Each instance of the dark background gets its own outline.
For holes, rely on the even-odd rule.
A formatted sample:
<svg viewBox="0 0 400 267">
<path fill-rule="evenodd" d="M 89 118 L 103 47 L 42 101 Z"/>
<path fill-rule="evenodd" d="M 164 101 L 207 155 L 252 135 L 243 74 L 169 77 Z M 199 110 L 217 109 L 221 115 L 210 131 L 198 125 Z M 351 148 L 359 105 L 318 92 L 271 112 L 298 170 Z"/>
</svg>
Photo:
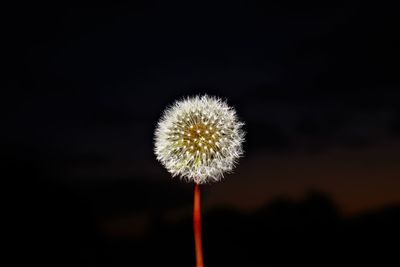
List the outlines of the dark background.
<svg viewBox="0 0 400 267">
<path fill-rule="evenodd" d="M 149 1 L 75 7 L 59 1 L 52 4 L 9 5 L 2 11 L 2 62 L 5 68 L 1 80 L 1 106 L 5 115 L 1 128 L 4 210 L 4 220 L 10 225 L 2 230 L 12 238 L 5 245 L 16 253 L 12 261 L 41 266 L 194 266 L 191 212 L 193 186 L 172 178 L 153 156 L 153 134 L 158 118 L 166 106 L 185 96 L 205 93 L 222 97 L 235 107 L 241 120 L 246 123 L 245 155 L 234 172 L 220 183 L 202 186 L 204 256 L 206 266 L 282 266 L 303 264 L 319 266 L 374 263 L 378 266 L 395 266 L 399 255 L 400 191 L 400 112 L 399 103 L 397 10 L 383 2 L 369 3 L 362 1 L 260 1 L 243 4 L 210 2 L 156 3 Z"/>
</svg>

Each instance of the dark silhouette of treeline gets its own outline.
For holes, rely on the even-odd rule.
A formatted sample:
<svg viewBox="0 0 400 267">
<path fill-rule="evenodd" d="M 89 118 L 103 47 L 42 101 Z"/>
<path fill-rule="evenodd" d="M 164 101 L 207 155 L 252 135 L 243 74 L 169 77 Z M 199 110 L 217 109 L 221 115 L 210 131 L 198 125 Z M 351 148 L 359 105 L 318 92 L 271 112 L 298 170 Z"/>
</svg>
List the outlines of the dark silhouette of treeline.
<svg viewBox="0 0 400 267">
<path fill-rule="evenodd" d="M 158 179 L 144 181 L 133 177 L 129 180 L 88 179 L 84 182 L 66 182 L 66 171 L 60 177 L 54 176 L 54 170 L 63 171 L 54 167 L 50 173 L 43 172 L 43 167 L 29 161 L 2 160 L 6 167 L 3 177 L 6 200 L 5 204 L 7 213 L 3 217 L 8 224 L 5 230 L 11 237 L 5 244 L 14 251 L 13 262 L 41 266 L 194 266 L 192 223 L 190 215 L 172 222 L 164 219 L 171 209 L 182 207 L 191 208 L 191 186 L 180 187 L 168 180 L 164 184 Z M 335 266 L 373 264 L 377 266 L 398 266 L 400 253 L 399 238 L 400 206 L 395 205 L 371 211 L 352 217 L 343 217 L 329 195 L 312 190 L 302 201 L 295 201 L 282 197 L 274 200 L 255 212 L 245 213 L 222 207 L 203 213 L 203 239 L 205 263 L 207 267 L 218 266 Z M 148 220 L 142 234 L 113 236 L 105 232 L 101 222 L 124 215 L 144 214 Z"/>
</svg>

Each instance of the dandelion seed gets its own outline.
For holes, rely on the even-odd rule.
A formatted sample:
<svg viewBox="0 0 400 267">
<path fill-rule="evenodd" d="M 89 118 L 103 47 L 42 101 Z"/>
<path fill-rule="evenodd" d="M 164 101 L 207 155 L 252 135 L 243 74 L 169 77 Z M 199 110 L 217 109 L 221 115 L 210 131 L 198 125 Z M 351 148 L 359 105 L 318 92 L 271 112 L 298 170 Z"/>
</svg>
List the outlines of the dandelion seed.
<svg viewBox="0 0 400 267">
<path fill-rule="evenodd" d="M 205 95 L 188 98 L 175 102 L 173 106 L 167 109 L 158 123 L 155 133 L 155 153 L 158 159 L 174 177 L 178 176 L 186 180 L 201 184 L 222 179 L 224 173 L 231 171 L 234 167 L 237 160 L 243 155 L 242 144 L 244 137 L 244 133 L 242 129 L 243 123 L 237 120 L 236 112 L 223 101 L 221 99 Z M 176 147 L 183 147 L 183 143 L 196 143 L 200 141 L 205 142 L 210 144 L 212 149 L 205 150 L 206 156 L 213 152 L 218 152 L 222 150 L 221 143 L 222 140 L 218 140 L 222 133 L 224 144 L 225 151 L 217 157 L 213 157 L 210 162 L 199 161 L 195 159 L 189 162 L 186 154 L 180 150 L 175 150 Z M 213 122 L 218 121 L 224 121 L 226 125 L 232 125 L 228 128 L 221 129 L 220 126 L 212 124 L 207 126 L 203 119 L 211 118 Z M 168 131 L 168 129 L 175 129 L 180 135 L 185 137 L 186 142 L 178 143 L 173 143 L 179 136 Z M 190 121 L 186 123 L 181 123 L 179 118 L 186 118 Z M 212 137 L 206 139 L 203 134 Z M 201 142 L 198 147 L 202 147 Z"/>
</svg>

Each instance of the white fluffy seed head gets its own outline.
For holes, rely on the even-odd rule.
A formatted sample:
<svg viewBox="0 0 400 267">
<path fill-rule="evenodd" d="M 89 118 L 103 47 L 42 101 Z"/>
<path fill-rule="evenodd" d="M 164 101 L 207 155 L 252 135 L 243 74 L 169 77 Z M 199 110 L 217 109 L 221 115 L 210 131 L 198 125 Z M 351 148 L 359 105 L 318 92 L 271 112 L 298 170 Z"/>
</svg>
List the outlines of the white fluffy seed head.
<svg viewBox="0 0 400 267">
<path fill-rule="evenodd" d="M 154 150 L 158 160 L 163 164 L 173 177 L 178 176 L 188 181 L 192 181 L 199 184 L 220 180 L 225 172 L 230 172 L 236 164 L 238 159 L 243 155 L 242 144 L 244 140 L 244 132 L 242 129 L 243 123 L 237 120 L 236 111 L 219 98 L 204 95 L 200 96 L 190 97 L 176 102 L 165 110 L 159 122 L 155 131 L 155 146 Z"/>
</svg>

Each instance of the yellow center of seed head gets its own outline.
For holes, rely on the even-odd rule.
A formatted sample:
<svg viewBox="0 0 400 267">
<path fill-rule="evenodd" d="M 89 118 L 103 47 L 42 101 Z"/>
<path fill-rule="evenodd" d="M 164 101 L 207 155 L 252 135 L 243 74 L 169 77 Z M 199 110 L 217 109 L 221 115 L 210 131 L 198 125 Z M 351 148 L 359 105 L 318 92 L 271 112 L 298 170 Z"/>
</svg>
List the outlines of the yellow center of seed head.
<svg viewBox="0 0 400 267">
<path fill-rule="evenodd" d="M 221 150 L 218 142 L 221 137 L 219 134 L 217 125 L 213 125 L 211 121 L 204 121 L 205 117 L 196 116 L 190 120 L 194 123 L 188 124 L 184 124 L 180 126 L 181 130 L 179 133 L 181 134 L 180 141 L 184 144 L 192 144 L 190 147 L 183 146 L 184 149 L 188 148 L 186 152 L 187 155 L 196 155 L 209 159 L 214 157 L 215 153 Z M 210 137 L 212 138 L 214 142 L 210 141 Z"/>
</svg>

